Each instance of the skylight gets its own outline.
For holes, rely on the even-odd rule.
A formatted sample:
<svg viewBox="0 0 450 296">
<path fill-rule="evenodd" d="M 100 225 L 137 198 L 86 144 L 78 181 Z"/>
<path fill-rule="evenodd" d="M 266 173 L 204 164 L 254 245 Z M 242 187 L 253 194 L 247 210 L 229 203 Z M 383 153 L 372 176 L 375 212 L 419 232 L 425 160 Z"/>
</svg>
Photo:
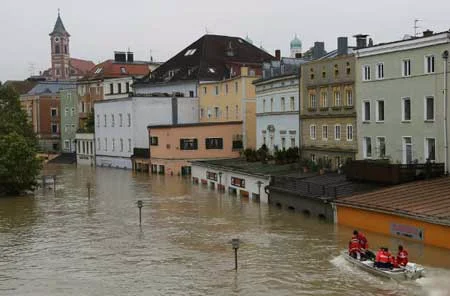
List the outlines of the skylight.
<svg viewBox="0 0 450 296">
<path fill-rule="evenodd" d="M 189 56 L 194 54 L 196 51 L 195 47 L 194 49 L 188 49 L 185 54 L 185 56 Z"/>
<path fill-rule="evenodd" d="M 120 70 L 121 74 L 127 74 L 127 71 L 125 67 L 121 67 Z"/>
<path fill-rule="evenodd" d="M 97 74 L 98 74 L 102 71 L 102 67 L 100 67 L 96 69 L 94 73 Z"/>
<path fill-rule="evenodd" d="M 209 69 L 208 69 L 210 73 L 215 73 L 216 72 L 215 69 L 210 67 Z"/>
</svg>

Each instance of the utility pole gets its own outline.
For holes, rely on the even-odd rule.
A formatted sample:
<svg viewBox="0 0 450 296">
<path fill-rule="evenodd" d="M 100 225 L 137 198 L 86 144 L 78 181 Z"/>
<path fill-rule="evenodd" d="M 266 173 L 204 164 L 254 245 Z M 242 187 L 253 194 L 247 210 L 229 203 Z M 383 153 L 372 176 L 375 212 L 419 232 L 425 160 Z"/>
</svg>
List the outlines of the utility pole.
<svg viewBox="0 0 450 296">
<path fill-rule="evenodd" d="M 444 150 L 445 156 L 445 167 L 444 172 L 447 176 L 448 174 L 448 124 L 447 120 L 448 114 L 448 84 L 447 80 L 448 74 L 448 62 L 449 52 L 450 51 L 446 50 L 442 53 L 442 57 L 444 62 L 444 87 L 443 91 L 444 97 L 444 138 L 445 152 Z"/>
</svg>

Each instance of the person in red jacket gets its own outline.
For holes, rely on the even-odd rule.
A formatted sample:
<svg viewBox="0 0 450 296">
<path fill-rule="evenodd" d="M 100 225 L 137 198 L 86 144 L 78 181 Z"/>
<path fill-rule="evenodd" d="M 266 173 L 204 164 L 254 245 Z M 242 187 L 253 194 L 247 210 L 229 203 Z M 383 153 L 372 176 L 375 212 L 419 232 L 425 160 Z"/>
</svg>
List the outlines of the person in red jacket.
<svg viewBox="0 0 450 296">
<path fill-rule="evenodd" d="M 376 255 L 374 266 L 380 268 L 392 268 L 392 257 L 390 252 L 389 252 L 388 248 L 380 248 Z"/>
<path fill-rule="evenodd" d="M 361 256 L 362 259 L 366 259 L 366 258 L 370 257 L 368 253 L 368 243 L 367 239 L 363 233 L 356 230 L 354 230 L 353 233 L 353 235 L 357 237 L 359 242 L 359 252 Z M 373 254 L 372 252 L 372 256 L 373 258 Z"/>
<path fill-rule="evenodd" d="M 403 267 L 407 265 L 408 261 L 408 254 L 407 250 L 404 249 L 402 245 L 399 245 L 398 248 L 398 252 L 396 260 L 396 265 Z"/>
<path fill-rule="evenodd" d="M 352 257 L 356 259 L 356 258 L 360 257 L 360 247 L 359 240 L 357 236 L 358 235 L 353 235 L 350 241 L 349 240 L 348 254 Z"/>
</svg>

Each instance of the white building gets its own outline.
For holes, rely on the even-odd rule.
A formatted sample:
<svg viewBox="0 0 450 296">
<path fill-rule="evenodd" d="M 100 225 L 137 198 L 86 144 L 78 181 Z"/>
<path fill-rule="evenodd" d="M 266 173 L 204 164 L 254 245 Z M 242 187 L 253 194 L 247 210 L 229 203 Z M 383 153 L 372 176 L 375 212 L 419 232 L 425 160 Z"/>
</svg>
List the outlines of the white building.
<svg viewBox="0 0 450 296">
<path fill-rule="evenodd" d="M 148 125 L 154 125 L 180 123 L 194 123 L 198 122 L 198 98 L 170 97 L 134 96 L 136 97 L 130 97 L 99 101 L 94 104 L 95 119 L 96 165 L 130 169 L 132 168 L 132 164 L 131 157 L 134 152 L 134 148 L 149 149 L 149 140 L 147 128 Z"/>
<path fill-rule="evenodd" d="M 275 61 L 263 64 L 263 78 L 254 82 L 256 89 L 256 119 L 257 117 L 256 126 L 257 148 L 265 144 L 272 153 L 276 149 L 287 149 L 291 147 L 299 147 L 301 138 L 299 126 L 299 80 L 298 71 L 304 60 L 300 59 L 282 58 L 281 61 Z"/>
<path fill-rule="evenodd" d="M 94 134 L 92 133 L 78 133 L 76 134 L 77 156 L 77 164 L 82 165 L 91 165 L 91 166 L 95 165 L 95 149 Z"/>
</svg>

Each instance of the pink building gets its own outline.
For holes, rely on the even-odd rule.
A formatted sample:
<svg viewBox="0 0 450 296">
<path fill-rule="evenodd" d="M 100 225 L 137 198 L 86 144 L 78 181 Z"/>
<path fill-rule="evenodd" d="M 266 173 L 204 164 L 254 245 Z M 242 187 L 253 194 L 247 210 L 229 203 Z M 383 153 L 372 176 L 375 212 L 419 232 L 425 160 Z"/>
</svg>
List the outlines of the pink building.
<svg viewBox="0 0 450 296">
<path fill-rule="evenodd" d="M 228 158 L 234 158 L 239 157 L 239 153 L 242 149 L 243 145 L 242 138 L 242 121 L 233 121 L 231 122 L 221 122 L 167 125 L 153 126 L 149 126 L 148 129 L 150 140 L 150 152 L 151 172 L 170 175 L 188 175 L 191 171 L 191 166 L 190 161 L 197 160 Z"/>
</svg>

